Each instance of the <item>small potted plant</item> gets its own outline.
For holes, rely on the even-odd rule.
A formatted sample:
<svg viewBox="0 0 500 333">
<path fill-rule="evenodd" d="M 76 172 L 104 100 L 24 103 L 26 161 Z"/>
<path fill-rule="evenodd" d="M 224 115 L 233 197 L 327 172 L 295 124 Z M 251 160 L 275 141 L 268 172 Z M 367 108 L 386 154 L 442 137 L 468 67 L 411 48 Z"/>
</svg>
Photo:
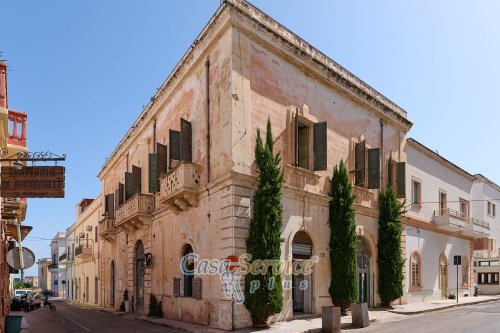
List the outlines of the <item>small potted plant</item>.
<svg viewBox="0 0 500 333">
<path fill-rule="evenodd" d="M 126 288 L 123 294 L 123 300 L 125 308 L 125 312 L 129 312 L 130 311 L 130 307 L 128 294 L 128 290 Z"/>
</svg>

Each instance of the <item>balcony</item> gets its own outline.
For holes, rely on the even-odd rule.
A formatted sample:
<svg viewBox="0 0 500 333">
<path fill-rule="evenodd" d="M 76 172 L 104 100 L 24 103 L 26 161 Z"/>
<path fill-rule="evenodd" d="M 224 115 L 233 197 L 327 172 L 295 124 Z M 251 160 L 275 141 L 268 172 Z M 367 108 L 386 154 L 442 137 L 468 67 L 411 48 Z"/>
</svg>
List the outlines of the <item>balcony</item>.
<svg viewBox="0 0 500 333">
<path fill-rule="evenodd" d="M 115 219 L 113 218 L 107 218 L 107 217 L 100 221 L 99 222 L 99 236 L 104 239 L 108 241 L 114 241 L 119 230 L 119 229 L 115 227 Z"/>
<path fill-rule="evenodd" d="M 53 263 L 47 266 L 48 270 L 52 272 L 57 271 L 59 267 L 58 268 L 58 263 Z"/>
<path fill-rule="evenodd" d="M 21 221 L 25 220 L 27 206 L 27 202 L 26 198 L 2 198 L 2 205 L 3 207 L 2 218 L 7 219 L 17 219 Z"/>
<path fill-rule="evenodd" d="M 198 165 L 192 163 L 184 162 L 177 166 L 174 170 L 163 176 L 160 180 L 160 202 L 166 204 L 176 213 L 187 210 L 192 206 L 197 206 L 198 202 L 198 192 L 200 185 L 200 177 L 198 167 Z"/>
<path fill-rule="evenodd" d="M 154 196 L 147 194 L 142 194 L 138 193 L 121 205 L 116 211 L 116 221 L 115 226 L 121 229 L 128 230 L 139 229 L 141 225 L 149 225 L 150 223 L 154 205 Z"/>
<path fill-rule="evenodd" d="M 27 115 L 26 113 L 13 110 L 9 110 L 8 113 L 9 126 L 10 130 L 9 131 L 8 144 L 16 146 L 26 147 L 26 127 Z"/>
<path fill-rule="evenodd" d="M 434 222 L 439 228 L 450 231 L 461 231 L 465 230 L 468 220 L 464 213 L 459 212 L 455 210 L 447 208 L 435 210 L 433 220 Z"/>
<path fill-rule="evenodd" d="M 61 264 L 65 264 L 68 263 L 73 262 L 74 258 L 73 254 L 71 253 L 65 253 L 60 256 L 59 257 L 59 261 Z"/>
<path fill-rule="evenodd" d="M 439 228 L 450 231 L 459 231 L 463 234 L 467 236 L 479 238 L 489 236 L 490 232 L 489 223 L 471 217 L 467 217 L 465 214 L 449 208 L 437 210 L 434 213 L 433 221 Z"/>
<path fill-rule="evenodd" d="M 490 228 L 489 223 L 475 218 L 469 218 L 465 230 L 463 230 L 463 234 L 467 236 L 469 236 L 477 238 L 488 237 L 490 234 Z"/>
<path fill-rule="evenodd" d="M 80 245 L 75 248 L 75 256 L 74 254 L 75 259 L 80 259 L 84 262 L 90 261 L 92 258 L 92 247 L 88 245 Z"/>
</svg>

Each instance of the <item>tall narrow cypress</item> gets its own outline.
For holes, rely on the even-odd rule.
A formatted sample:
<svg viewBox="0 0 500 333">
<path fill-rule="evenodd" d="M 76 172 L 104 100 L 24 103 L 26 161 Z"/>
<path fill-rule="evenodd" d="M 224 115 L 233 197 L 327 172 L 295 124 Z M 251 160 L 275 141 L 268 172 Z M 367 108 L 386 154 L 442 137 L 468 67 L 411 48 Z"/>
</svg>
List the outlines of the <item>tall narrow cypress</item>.
<svg viewBox="0 0 500 333">
<path fill-rule="evenodd" d="M 280 166 L 281 159 L 278 153 L 274 156 L 271 123 L 268 118 L 267 126 L 266 141 L 264 145 L 258 128 L 255 150 L 255 158 L 257 169 L 259 173 L 257 189 L 253 197 L 252 218 L 251 216 L 249 235 L 246 241 L 247 251 L 252 256 L 251 263 L 257 259 L 272 259 L 279 260 L 281 255 L 280 243 L 282 220 L 281 187 L 283 182 L 283 172 Z M 249 273 L 245 277 L 245 306 L 250 311 L 252 319 L 254 325 L 259 326 L 264 325 L 270 316 L 280 312 L 283 306 L 281 277 L 279 273 L 275 275 L 270 270 L 264 274 L 253 275 Z M 259 287 L 251 293 L 251 287 L 259 283 Z"/>
<path fill-rule="evenodd" d="M 389 186 L 379 194 L 379 226 L 378 257 L 379 277 L 378 284 L 380 297 L 383 305 L 390 306 L 391 302 L 403 296 L 403 271 L 404 261 L 402 257 L 401 241 L 402 229 L 401 219 L 404 212 L 404 204 L 399 202 L 396 197 L 394 190 Z"/>
<path fill-rule="evenodd" d="M 331 189 L 329 194 L 332 198 L 329 207 L 329 225 L 331 230 L 329 243 L 330 251 L 331 273 L 331 282 L 329 290 L 333 305 L 340 306 L 344 313 L 349 304 L 356 301 L 358 293 L 358 289 L 356 277 L 356 260 L 357 242 L 355 218 L 355 211 L 353 207 L 355 196 L 352 190 L 352 186 L 349 180 L 347 169 L 342 159 L 337 167 L 335 165 L 331 182 Z"/>
</svg>

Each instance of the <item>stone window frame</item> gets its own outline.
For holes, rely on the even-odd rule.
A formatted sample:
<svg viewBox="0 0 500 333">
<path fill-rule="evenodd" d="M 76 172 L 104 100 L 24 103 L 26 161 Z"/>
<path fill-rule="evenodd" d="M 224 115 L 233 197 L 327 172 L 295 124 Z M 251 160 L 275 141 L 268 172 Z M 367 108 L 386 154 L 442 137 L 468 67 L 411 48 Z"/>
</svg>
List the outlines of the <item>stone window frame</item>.
<svg viewBox="0 0 500 333">
<path fill-rule="evenodd" d="M 318 119 L 314 116 L 310 114 L 308 105 L 304 104 L 302 107 L 297 107 L 292 105 L 287 108 L 286 121 L 286 128 L 287 136 L 286 134 L 285 154 L 284 158 L 288 167 L 290 167 L 313 174 L 319 173 L 321 171 L 314 171 L 314 147 L 313 130 L 314 124 L 318 122 Z M 294 116 L 296 112 L 298 112 L 299 122 L 308 127 L 309 133 L 309 141 L 308 145 L 309 147 L 308 168 L 301 167 L 295 164 L 295 129 Z"/>
<path fill-rule="evenodd" d="M 422 290 L 423 286 L 422 285 L 422 257 L 419 251 L 418 250 L 414 250 L 410 255 L 409 266 L 410 290 L 411 291 L 417 291 Z M 415 281 L 413 273 L 413 258 L 417 258 L 417 275 L 418 283 L 415 283 Z"/>
<path fill-rule="evenodd" d="M 439 189 L 439 194 L 438 201 L 439 209 L 446 209 L 448 208 L 447 201 L 448 196 L 447 191 L 443 190 L 444 189 Z M 445 199 L 444 202 L 441 202 L 441 197 L 443 194 Z M 440 205 L 443 204 L 443 206 Z"/>
<path fill-rule="evenodd" d="M 412 206 L 419 207 L 423 206 L 422 205 L 422 197 L 423 189 L 422 180 L 412 175 L 411 180 L 411 202 Z M 414 202 L 414 198 L 415 192 L 414 194 L 415 188 L 415 184 L 418 184 L 418 187 L 417 202 Z"/>
<path fill-rule="evenodd" d="M 191 295 L 186 295 L 185 292 L 185 285 L 186 275 L 182 274 L 182 271 L 181 273 L 180 286 L 179 293 L 179 297 L 188 298 L 192 298 L 193 296 L 192 289 L 193 291 L 192 285 L 194 277 L 195 277 L 194 272 L 191 278 L 189 279 L 191 284 Z M 183 244 L 181 252 L 181 260 L 183 256 L 189 254 L 185 251 L 187 251 L 188 247 L 190 247 L 192 251 L 188 253 L 196 253 L 194 249 L 193 243 L 187 242 Z M 194 261 L 193 264 L 193 268 L 195 268 L 194 265 Z"/>
</svg>

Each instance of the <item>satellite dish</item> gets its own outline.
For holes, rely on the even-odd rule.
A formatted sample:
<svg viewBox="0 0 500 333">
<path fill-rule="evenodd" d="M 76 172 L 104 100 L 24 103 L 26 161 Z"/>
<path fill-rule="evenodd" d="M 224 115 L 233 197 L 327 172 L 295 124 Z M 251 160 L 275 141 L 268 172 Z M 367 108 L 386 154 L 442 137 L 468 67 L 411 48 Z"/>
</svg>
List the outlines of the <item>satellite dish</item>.
<svg viewBox="0 0 500 333">
<path fill-rule="evenodd" d="M 6 259 L 9 266 L 16 270 L 17 270 L 21 269 L 20 264 L 19 247 L 15 247 L 13 248 L 7 252 Z M 27 269 L 34 265 L 35 261 L 35 256 L 33 252 L 29 249 L 23 246 L 22 251 L 23 258 L 24 264 L 24 268 L 22 269 Z"/>
</svg>

